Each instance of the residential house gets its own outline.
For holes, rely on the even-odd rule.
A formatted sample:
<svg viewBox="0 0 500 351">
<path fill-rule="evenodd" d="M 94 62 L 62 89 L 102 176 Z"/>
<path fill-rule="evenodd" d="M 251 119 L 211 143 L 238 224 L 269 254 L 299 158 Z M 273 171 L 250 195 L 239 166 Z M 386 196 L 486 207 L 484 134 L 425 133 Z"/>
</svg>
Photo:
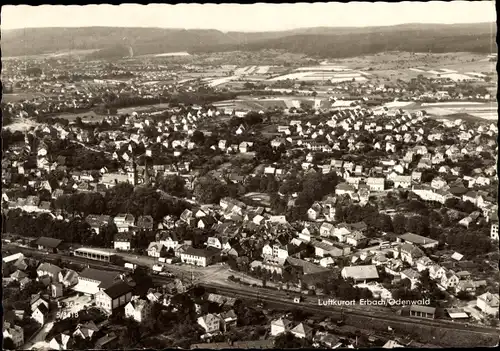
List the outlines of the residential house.
<svg viewBox="0 0 500 351">
<path fill-rule="evenodd" d="M 211 264 L 216 256 L 219 254 L 218 250 L 208 250 L 198 249 L 191 247 L 187 247 L 184 251 L 180 253 L 180 258 L 183 263 L 191 264 L 193 265 L 205 267 Z"/>
<path fill-rule="evenodd" d="M 291 323 L 290 321 L 284 318 L 280 318 L 271 322 L 271 335 L 274 336 L 290 331 Z"/>
<path fill-rule="evenodd" d="M 434 264 L 432 260 L 426 256 L 423 256 L 416 261 L 416 268 L 418 272 L 423 272 L 421 271 L 429 270 L 432 265 Z"/>
<path fill-rule="evenodd" d="M 320 203 L 316 202 L 308 209 L 307 213 L 309 220 L 314 221 L 318 220 L 322 212 L 322 207 Z"/>
<path fill-rule="evenodd" d="M 132 287 L 124 281 L 118 281 L 109 287 L 105 289 L 99 291 L 95 296 L 96 306 L 101 308 L 110 314 L 111 314 L 119 307 L 127 304 L 131 299 L 132 297 Z"/>
<path fill-rule="evenodd" d="M 498 221 L 492 221 L 491 225 L 490 234 L 491 239 L 498 241 L 499 239 L 499 225 Z"/>
<path fill-rule="evenodd" d="M 335 194 L 338 195 L 342 195 L 346 194 L 350 196 L 352 196 L 356 191 L 355 187 L 349 184 L 345 183 L 340 183 L 342 184 L 338 184 L 335 190 Z"/>
<path fill-rule="evenodd" d="M 167 250 L 163 244 L 159 242 L 151 242 L 148 247 L 147 252 L 148 256 L 157 258 L 162 257 L 163 257 Z"/>
<path fill-rule="evenodd" d="M 400 257 L 403 262 L 406 262 L 413 266 L 414 262 L 415 262 L 420 258 L 424 256 L 424 255 L 423 251 L 416 246 L 409 243 L 405 243 L 398 247 L 399 251 L 400 252 L 396 252 L 395 254 Z"/>
<path fill-rule="evenodd" d="M 37 276 L 39 277 L 48 276 L 52 282 L 59 282 L 59 276 L 62 270 L 61 268 L 57 266 L 50 263 L 41 263 L 39 267 L 37 269 Z"/>
<path fill-rule="evenodd" d="M 235 310 L 230 310 L 228 311 L 222 312 L 220 315 L 221 323 L 221 327 L 222 331 L 226 332 L 232 328 L 236 327 L 237 323 L 237 316 L 234 311 Z"/>
<path fill-rule="evenodd" d="M 398 175 L 393 178 L 394 186 L 395 189 L 400 188 L 401 188 L 405 189 L 410 187 L 411 185 L 412 177 L 410 176 L 404 176 Z"/>
<path fill-rule="evenodd" d="M 493 294 L 489 292 L 487 292 L 477 297 L 477 301 L 476 304 L 477 306 L 483 313 L 494 316 L 498 316 L 499 310 L 499 294 Z"/>
<path fill-rule="evenodd" d="M 291 330 L 291 332 L 295 337 L 303 339 L 307 339 L 311 340 L 313 336 L 313 332 L 312 328 L 307 325 L 303 323 L 299 323 L 296 327 Z"/>
<path fill-rule="evenodd" d="M 351 235 L 351 231 L 348 227 L 348 226 L 343 223 L 341 223 L 336 226 L 333 231 L 333 235 L 332 236 L 337 238 L 339 242 L 346 242 L 347 237 L 350 233 Z"/>
<path fill-rule="evenodd" d="M 119 232 L 119 233 L 115 235 L 113 243 L 115 251 L 116 250 L 128 251 L 132 249 L 131 248 L 132 234 L 127 232 Z"/>
<path fill-rule="evenodd" d="M 79 323 L 76 328 L 72 335 L 74 337 L 79 337 L 83 339 L 92 339 L 95 333 L 99 332 L 99 328 L 97 327 L 93 321 L 88 321 L 82 324 Z"/>
<path fill-rule="evenodd" d="M 72 288 L 75 291 L 87 295 L 93 296 L 102 290 L 112 285 L 121 279 L 121 273 L 91 268 L 85 268 L 78 276 L 78 284 Z"/>
<path fill-rule="evenodd" d="M 383 178 L 378 178 L 368 177 L 366 181 L 366 185 L 368 186 L 371 191 L 383 191 L 385 188 L 385 179 Z"/>
<path fill-rule="evenodd" d="M 107 226 L 111 221 L 111 217 L 107 215 L 95 215 L 89 214 L 85 219 L 85 221 L 89 224 L 91 228 L 96 234 L 100 234 L 100 230 L 103 226 Z"/>
<path fill-rule="evenodd" d="M 130 318 L 134 320 L 139 323 L 146 321 L 150 317 L 152 309 L 152 305 L 149 301 L 137 298 L 136 299 L 132 298 L 132 299 L 125 307 L 125 317 Z"/>
<path fill-rule="evenodd" d="M 329 237 L 330 236 L 334 235 L 335 226 L 331 223 L 325 222 L 323 222 L 319 230 L 321 236 Z"/>
<path fill-rule="evenodd" d="M 146 216 L 140 216 L 137 221 L 137 228 L 141 230 L 152 230 L 154 226 L 154 221 L 152 217 L 153 216 L 148 215 Z"/>
<path fill-rule="evenodd" d="M 216 314 L 215 314 L 210 313 L 203 316 L 201 316 L 197 319 L 197 323 L 204 329 L 206 333 L 210 333 L 211 334 L 219 332 L 221 328 L 221 317 Z"/>
<path fill-rule="evenodd" d="M 432 265 L 429 269 L 429 275 L 431 279 L 436 280 L 441 280 L 442 277 L 446 274 L 446 270 L 442 267 L 438 265 Z"/>
<path fill-rule="evenodd" d="M 328 256 L 335 257 L 343 256 L 343 250 L 326 242 L 314 241 L 313 240 L 312 244 L 315 250 L 315 256 L 322 257 Z"/>
<path fill-rule="evenodd" d="M 31 296 L 30 305 L 31 311 L 35 311 L 40 305 L 44 305 L 48 310 L 49 307 L 48 296 L 42 296 L 39 292 L 38 294 L 34 294 Z"/>
<path fill-rule="evenodd" d="M 63 241 L 58 239 L 45 237 L 40 237 L 35 241 L 35 245 L 37 245 L 39 251 L 40 250 L 47 251 L 47 252 L 56 253 L 62 242 Z"/>
<path fill-rule="evenodd" d="M 417 271 L 411 268 L 404 270 L 400 273 L 401 279 L 407 279 L 410 281 L 411 285 L 410 284 L 410 289 L 414 289 L 417 288 L 418 284 L 420 281 L 420 273 Z"/>
<path fill-rule="evenodd" d="M 368 242 L 368 238 L 359 231 L 353 231 L 353 232 L 347 235 L 346 235 L 345 239 L 346 243 L 350 245 L 355 247 L 359 247 L 366 244 Z"/>
<path fill-rule="evenodd" d="M 379 278 L 377 269 L 375 265 L 363 265 L 359 266 L 352 266 L 344 267 L 341 272 L 342 277 L 345 279 L 351 278 L 356 282 L 365 282 L 371 280 L 375 280 Z"/>
<path fill-rule="evenodd" d="M 41 325 L 44 325 L 46 320 L 48 316 L 49 311 L 47 305 L 43 304 L 39 304 L 33 311 L 31 315 L 31 317 Z"/>
<path fill-rule="evenodd" d="M 460 280 L 458 276 L 452 270 L 448 270 L 441 278 L 440 285 L 446 289 L 455 289 L 458 284 Z"/>
<path fill-rule="evenodd" d="M 60 333 L 55 336 L 50 340 L 49 345 L 50 349 L 53 350 L 66 350 L 71 349 L 71 344 L 72 340 L 70 335 L 64 333 Z"/>
<path fill-rule="evenodd" d="M 118 232 L 128 232 L 134 225 L 135 221 L 135 217 L 131 214 L 119 214 L 113 218 L 114 222 L 118 230 Z"/>
<path fill-rule="evenodd" d="M 169 232 L 163 231 L 158 234 L 157 234 L 156 238 L 158 243 L 163 245 L 167 251 L 169 250 L 173 250 L 177 247 L 179 246 L 180 242 L 175 232 Z"/>
</svg>

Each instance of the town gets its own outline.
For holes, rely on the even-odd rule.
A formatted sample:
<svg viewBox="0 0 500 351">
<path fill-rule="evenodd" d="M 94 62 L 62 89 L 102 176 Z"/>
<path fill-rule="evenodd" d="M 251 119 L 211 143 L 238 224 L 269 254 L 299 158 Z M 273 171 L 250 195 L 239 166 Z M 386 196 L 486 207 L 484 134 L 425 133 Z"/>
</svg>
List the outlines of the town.
<svg viewBox="0 0 500 351">
<path fill-rule="evenodd" d="M 496 53 L 424 54 L 392 52 L 343 59 L 303 56 L 288 59 L 282 51 L 267 52 L 186 54 L 133 56 L 111 61 L 105 59 L 79 60 L 68 54 L 3 59 L 2 138 L 2 260 L 5 349 L 256 348 L 361 348 L 492 346 L 498 343 L 499 280 L 497 144 Z"/>
</svg>

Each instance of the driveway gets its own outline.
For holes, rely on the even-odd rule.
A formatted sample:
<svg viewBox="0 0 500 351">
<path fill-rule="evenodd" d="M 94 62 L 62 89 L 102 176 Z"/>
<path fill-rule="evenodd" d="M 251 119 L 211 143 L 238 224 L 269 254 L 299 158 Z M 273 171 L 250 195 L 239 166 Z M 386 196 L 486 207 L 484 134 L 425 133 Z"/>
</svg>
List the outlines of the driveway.
<svg viewBox="0 0 500 351">
<path fill-rule="evenodd" d="M 54 324 L 56 314 L 52 312 L 50 316 L 49 314 L 49 319 L 45 325 L 21 348 L 26 350 L 31 349 L 49 349 L 49 343 L 44 340 L 52 328 Z"/>
</svg>

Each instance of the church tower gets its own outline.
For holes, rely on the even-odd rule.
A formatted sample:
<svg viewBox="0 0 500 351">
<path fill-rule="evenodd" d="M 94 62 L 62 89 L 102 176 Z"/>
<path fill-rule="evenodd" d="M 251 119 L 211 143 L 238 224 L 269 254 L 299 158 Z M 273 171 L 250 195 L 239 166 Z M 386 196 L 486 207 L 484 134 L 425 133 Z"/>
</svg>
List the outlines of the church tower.
<svg viewBox="0 0 500 351">
<path fill-rule="evenodd" d="M 132 160 L 132 163 L 130 167 L 129 165 L 127 172 L 128 178 L 128 182 L 133 185 L 135 186 L 138 184 L 137 175 L 137 169 L 136 165 L 135 160 Z"/>
<path fill-rule="evenodd" d="M 145 162 L 145 166 L 143 176 L 143 183 L 146 185 L 150 185 L 151 183 L 151 177 L 149 171 L 147 160 L 147 158 L 146 156 Z"/>
</svg>

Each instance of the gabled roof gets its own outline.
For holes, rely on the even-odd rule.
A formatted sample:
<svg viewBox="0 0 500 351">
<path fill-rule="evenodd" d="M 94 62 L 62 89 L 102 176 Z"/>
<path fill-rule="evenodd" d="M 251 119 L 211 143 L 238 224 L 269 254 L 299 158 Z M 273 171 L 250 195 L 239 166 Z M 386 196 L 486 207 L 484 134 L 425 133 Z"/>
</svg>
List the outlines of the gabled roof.
<svg viewBox="0 0 500 351">
<path fill-rule="evenodd" d="M 44 247 L 51 248 L 57 248 L 62 242 L 63 241 L 58 239 L 46 237 L 39 237 L 35 242 L 36 245 L 40 245 Z"/>
<path fill-rule="evenodd" d="M 164 245 L 158 242 L 150 242 L 149 247 L 148 245 L 147 251 L 154 249 L 157 251 L 161 251 L 164 247 Z"/>
<path fill-rule="evenodd" d="M 54 275 L 58 275 L 62 270 L 61 268 L 57 266 L 50 263 L 45 263 L 45 262 L 41 264 L 40 265 L 37 269 L 37 271 L 49 272 L 50 273 Z"/>
<path fill-rule="evenodd" d="M 100 270 L 92 268 L 86 268 L 78 275 L 82 278 L 85 278 L 103 283 L 103 282 L 107 283 L 112 282 L 119 277 L 120 273 L 116 272 L 108 271 L 104 270 Z"/>
<path fill-rule="evenodd" d="M 312 328 L 308 326 L 303 324 L 304 323 L 299 323 L 296 327 L 291 330 L 292 333 L 302 334 L 305 335 L 309 334 L 312 330 Z"/>
<path fill-rule="evenodd" d="M 290 321 L 284 318 L 278 318 L 280 319 L 273 320 L 271 323 L 271 325 L 274 325 L 280 327 L 287 328 L 291 323 Z"/>
<path fill-rule="evenodd" d="M 434 314 L 436 310 L 436 308 L 427 306 L 415 305 L 411 305 L 410 310 L 411 311 L 422 312 L 430 314 Z"/>
<path fill-rule="evenodd" d="M 356 266 L 344 267 L 343 270 L 345 274 L 346 277 L 350 277 L 356 279 L 378 279 L 379 277 L 377 269 L 375 265 L 364 265 L 360 266 Z"/>
<path fill-rule="evenodd" d="M 493 294 L 489 292 L 487 292 L 482 295 L 479 296 L 478 299 L 482 299 L 484 301 L 491 307 L 498 307 L 499 305 L 499 294 Z"/>
<path fill-rule="evenodd" d="M 423 245 L 428 244 L 437 243 L 437 241 L 433 239 L 415 234 L 413 233 L 405 233 L 407 234 L 400 235 L 400 238 L 404 240 L 405 242 L 409 242 L 418 245 Z"/>
<path fill-rule="evenodd" d="M 37 306 L 37 308 L 33 311 L 39 310 L 43 315 L 47 315 L 47 314 L 49 311 L 45 304 L 42 303 Z"/>
<path fill-rule="evenodd" d="M 117 282 L 106 289 L 103 292 L 111 298 L 114 299 L 118 297 L 122 296 L 132 291 L 132 287 L 126 283 L 122 281 Z"/>
<path fill-rule="evenodd" d="M 214 250 L 210 250 L 198 249 L 191 247 L 187 247 L 184 252 L 186 254 L 201 257 L 206 257 L 206 258 L 210 257 L 215 256 L 218 252 Z"/>
</svg>

